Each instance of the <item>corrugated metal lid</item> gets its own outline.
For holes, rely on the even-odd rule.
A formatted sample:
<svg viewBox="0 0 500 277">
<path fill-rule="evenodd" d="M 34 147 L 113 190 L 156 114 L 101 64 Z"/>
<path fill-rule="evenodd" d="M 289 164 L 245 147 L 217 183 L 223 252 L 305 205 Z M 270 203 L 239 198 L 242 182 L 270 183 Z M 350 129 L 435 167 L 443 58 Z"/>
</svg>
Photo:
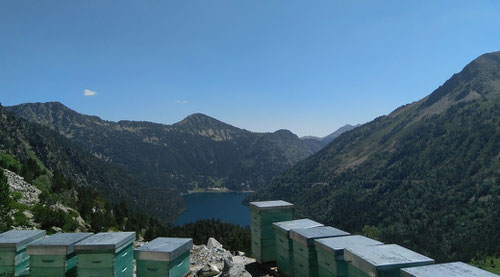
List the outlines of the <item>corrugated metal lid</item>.
<svg viewBox="0 0 500 277">
<path fill-rule="evenodd" d="M 345 248 L 361 246 L 378 245 L 382 245 L 383 243 L 379 241 L 368 238 L 364 236 L 355 235 L 353 236 L 333 237 L 329 238 L 315 239 L 314 242 L 315 246 L 320 248 L 335 255 L 343 255 Z"/>
<path fill-rule="evenodd" d="M 405 268 L 401 270 L 402 277 L 433 277 L 437 276 L 442 277 L 496 277 L 500 276 L 486 271 L 464 263 L 460 262 L 453 262 L 455 263 L 450 263 L 431 265 L 421 266 L 417 267 Z"/>
<path fill-rule="evenodd" d="M 36 240 L 40 239 L 44 237 L 47 231 L 41 230 L 11 230 L 4 233 L 0 234 L 0 248 L 5 249 L 16 249 Z"/>
<path fill-rule="evenodd" d="M 131 241 L 135 240 L 135 232 L 103 232 L 92 236 L 82 241 L 78 242 L 75 246 L 75 250 L 77 253 L 82 251 L 105 252 L 113 252 L 122 246 Z"/>
<path fill-rule="evenodd" d="M 27 247 L 27 255 L 67 255 L 73 253 L 75 244 L 93 235 L 93 233 L 58 233 L 43 239 L 32 244 Z"/>
<path fill-rule="evenodd" d="M 312 246 L 314 239 L 332 237 L 345 236 L 350 235 L 350 233 L 328 226 L 318 227 L 303 229 L 290 229 L 290 238 L 304 245 Z"/>
<path fill-rule="evenodd" d="M 290 203 L 285 201 L 279 200 L 276 200 L 272 201 L 249 202 L 250 207 L 259 210 L 264 210 L 283 209 L 289 209 L 293 208 L 293 204 Z"/>
<path fill-rule="evenodd" d="M 134 251 L 134 255 L 136 259 L 144 260 L 157 261 L 171 261 L 180 256 L 191 249 L 193 245 L 193 240 L 190 238 L 167 238 L 161 237 L 155 239 L 148 243 L 142 246 Z"/>
<path fill-rule="evenodd" d="M 391 244 L 387 245 L 383 245 L 363 246 L 346 248 L 344 251 L 344 259 L 350 262 L 359 269 L 369 274 L 374 274 L 378 270 L 388 270 L 396 268 L 421 265 L 425 265 L 434 263 L 434 260 L 396 244 Z"/>
<path fill-rule="evenodd" d="M 288 232 L 292 229 L 303 229 L 307 228 L 320 227 L 325 226 L 322 224 L 309 219 L 296 219 L 298 220 L 294 220 L 278 222 L 273 223 L 274 227 L 277 228 L 281 229 Z"/>
</svg>

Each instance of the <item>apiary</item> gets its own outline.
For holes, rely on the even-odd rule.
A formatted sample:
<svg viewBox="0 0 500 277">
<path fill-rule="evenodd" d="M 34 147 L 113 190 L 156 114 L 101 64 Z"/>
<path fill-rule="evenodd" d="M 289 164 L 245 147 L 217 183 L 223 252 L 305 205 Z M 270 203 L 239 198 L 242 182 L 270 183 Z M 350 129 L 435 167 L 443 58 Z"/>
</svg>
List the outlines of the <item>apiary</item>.
<svg viewBox="0 0 500 277">
<path fill-rule="evenodd" d="M 401 269 L 401 277 L 433 277 L 437 276 L 442 277 L 499 277 L 497 275 L 475 267 L 461 262 L 453 262 L 455 263 L 450 263 L 413 267 Z"/>
<path fill-rule="evenodd" d="M 387 277 L 400 277 L 400 268 L 419 266 L 433 264 L 434 260 L 403 247 L 395 244 L 388 245 L 383 245 L 361 246 L 345 248 L 344 257 L 348 264 L 349 277 L 376 277 L 380 276 Z"/>
<path fill-rule="evenodd" d="M 30 256 L 25 252 L 28 245 L 44 238 L 46 233 L 44 230 L 12 230 L 4 233 L 0 234 L 0 276 L 25 276 L 29 274 Z"/>
<path fill-rule="evenodd" d="M 275 236 L 276 246 L 276 262 L 278 269 L 282 275 L 291 277 L 293 274 L 293 244 L 291 239 L 289 235 L 291 229 L 301 229 L 325 226 L 322 224 L 309 219 L 298 219 L 289 221 L 277 222 L 273 223 L 273 228 Z"/>
<path fill-rule="evenodd" d="M 135 232 L 103 232 L 92 236 L 81 241 L 75 245 L 75 250 L 77 257 L 77 276 L 82 277 L 129 277 L 133 276 L 133 243 L 135 239 Z"/>
<path fill-rule="evenodd" d="M 294 274 L 295 276 L 308 277 L 318 276 L 318 270 L 317 253 L 314 244 L 315 239 L 346 236 L 350 234 L 341 230 L 328 226 L 318 227 L 304 229 L 292 229 L 290 232 L 290 237 L 293 242 L 293 262 Z"/>
<path fill-rule="evenodd" d="M 137 276 L 144 277 L 182 277 L 189 273 L 190 267 L 190 250 L 193 245 L 192 239 L 182 238 L 157 238 L 135 250 L 134 254 L 137 264 Z"/>
<path fill-rule="evenodd" d="M 382 245 L 383 243 L 363 236 L 356 235 L 352 236 L 348 236 L 317 239 L 314 242 L 317 253 L 318 265 L 318 272 L 320 277 L 348 277 L 348 265 L 344 258 L 344 249 L 346 248 L 359 246 Z"/>
<path fill-rule="evenodd" d="M 28 245 L 26 252 L 30 257 L 30 277 L 69 277 L 76 276 L 76 266 L 77 260 L 74 248 L 75 244 L 93 235 L 92 233 L 58 233 Z"/>
<path fill-rule="evenodd" d="M 251 228 L 251 232 L 252 254 L 260 264 L 261 263 L 276 262 L 275 240 L 272 223 L 282 221 L 293 220 L 293 204 L 280 200 L 274 201 L 250 202 Z"/>
</svg>

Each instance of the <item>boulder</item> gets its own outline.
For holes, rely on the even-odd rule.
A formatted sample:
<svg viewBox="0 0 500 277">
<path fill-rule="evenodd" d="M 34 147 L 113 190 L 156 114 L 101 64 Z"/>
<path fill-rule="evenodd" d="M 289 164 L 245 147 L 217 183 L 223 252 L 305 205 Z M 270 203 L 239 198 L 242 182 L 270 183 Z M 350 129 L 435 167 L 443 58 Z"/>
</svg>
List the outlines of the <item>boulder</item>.
<svg viewBox="0 0 500 277">
<path fill-rule="evenodd" d="M 201 268 L 201 269 L 197 271 L 196 276 L 199 277 L 211 277 L 219 275 L 221 273 L 217 266 L 210 264 L 206 264 L 206 265 Z"/>
<path fill-rule="evenodd" d="M 252 277 L 250 273 L 245 269 L 245 265 L 242 263 L 233 262 L 233 261 L 226 259 L 224 262 L 224 266 L 222 274 L 222 277 Z"/>
<path fill-rule="evenodd" d="M 219 249 L 223 248 L 223 245 L 216 240 L 215 238 L 211 237 L 208 239 L 207 246 L 210 249 Z"/>
</svg>

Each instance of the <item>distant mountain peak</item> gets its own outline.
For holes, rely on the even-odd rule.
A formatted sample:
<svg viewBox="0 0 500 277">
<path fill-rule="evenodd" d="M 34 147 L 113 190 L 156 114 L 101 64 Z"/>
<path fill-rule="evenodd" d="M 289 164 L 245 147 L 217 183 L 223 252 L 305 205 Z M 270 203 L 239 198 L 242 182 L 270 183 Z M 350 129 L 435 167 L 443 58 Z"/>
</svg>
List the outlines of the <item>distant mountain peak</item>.
<svg viewBox="0 0 500 277">
<path fill-rule="evenodd" d="M 218 122 L 222 123 L 222 122 L 214 118 L 202 113 L 194 113 L 190 115 L 189 115 L 179 122 L 177 124 L 195 123 L 204 122 Z"/>
<path fill-rule="evenodd" d="M 222 141 L 234 139 L 233 138 L 234 133 L 244 131 L 240 129 L 225 123 L 207 115 L 200 113 L 195 113 L 188 116 L 181 121 L 172 126 L 182 130 L 186 132 L 203 136 L 208 137 L 216 141 Z"/>
</svg>

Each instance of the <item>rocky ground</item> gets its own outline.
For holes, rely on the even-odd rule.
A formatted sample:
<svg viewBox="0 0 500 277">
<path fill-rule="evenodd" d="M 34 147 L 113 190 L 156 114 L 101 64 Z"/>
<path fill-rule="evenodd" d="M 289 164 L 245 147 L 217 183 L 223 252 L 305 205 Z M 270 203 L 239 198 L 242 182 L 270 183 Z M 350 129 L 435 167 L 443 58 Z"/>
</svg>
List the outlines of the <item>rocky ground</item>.
<svg viewBox="0 0 500 277">
<path fill-rule="evenodd" d="M 191 251 L 191 273 L 188 277 L 210 277 L 214 276 L 225 277 L 250 277 L 254 276 L 263 277 L 273 276 L 263 269 L 256 263 L 255 259 L 247 257 L 244 252 L 231 252 L 224 249 L 222 245 L 213 238 L 209 238 L 207 245 L 195 245 Z"/>
<path fill-rule="evenodd" d="M 206 245 L 194 245 L 191 251 L 190 261 L 191 259 L 190 274 L 185 277 L 263 277 L 280 276 L 275 272 L 271 274 L 256 263 L 255 259 L 247 257 L 244 252 L 231 252 L 223 248 L 223 247 L 218 241 L 213 238 L 209 238 Z M 145 242 L 136 242 L 136 247 L 141 246 Z"/>
<path fill-rule="evenodd" d="M 21 211 L 28 221 L 12 227 L 14 229 L 39 229 L 41 225 L 34 221 L 34 216 L 31 209 L 35 205 L 40 202 L 40 195 L 42 191 L 33 185 L 25 181 L 23 177 L 18 175 L 15 173 L 6 169 L 2 169 L 7 178 L 7 182 L 11 191 L 16 193 L 14 200 L 20 204 L 25 205 L 25 208 Z M 76 232 L 87 231 L 90 227 L 88 223 L 86 223 L 76 210 L 66 206 L 61 203 L 55 203 L 49 207 L 54 210 L 60 210 L 67 214 L 77 215 L 74 218 L 79 226 Z M 13 208 L 10 214 L 14 220 L 13 216 L 21 207 Z M 62 232 L 61 228 L 53 227 L 51 231 L 54 232 Z"/>
</svg>

